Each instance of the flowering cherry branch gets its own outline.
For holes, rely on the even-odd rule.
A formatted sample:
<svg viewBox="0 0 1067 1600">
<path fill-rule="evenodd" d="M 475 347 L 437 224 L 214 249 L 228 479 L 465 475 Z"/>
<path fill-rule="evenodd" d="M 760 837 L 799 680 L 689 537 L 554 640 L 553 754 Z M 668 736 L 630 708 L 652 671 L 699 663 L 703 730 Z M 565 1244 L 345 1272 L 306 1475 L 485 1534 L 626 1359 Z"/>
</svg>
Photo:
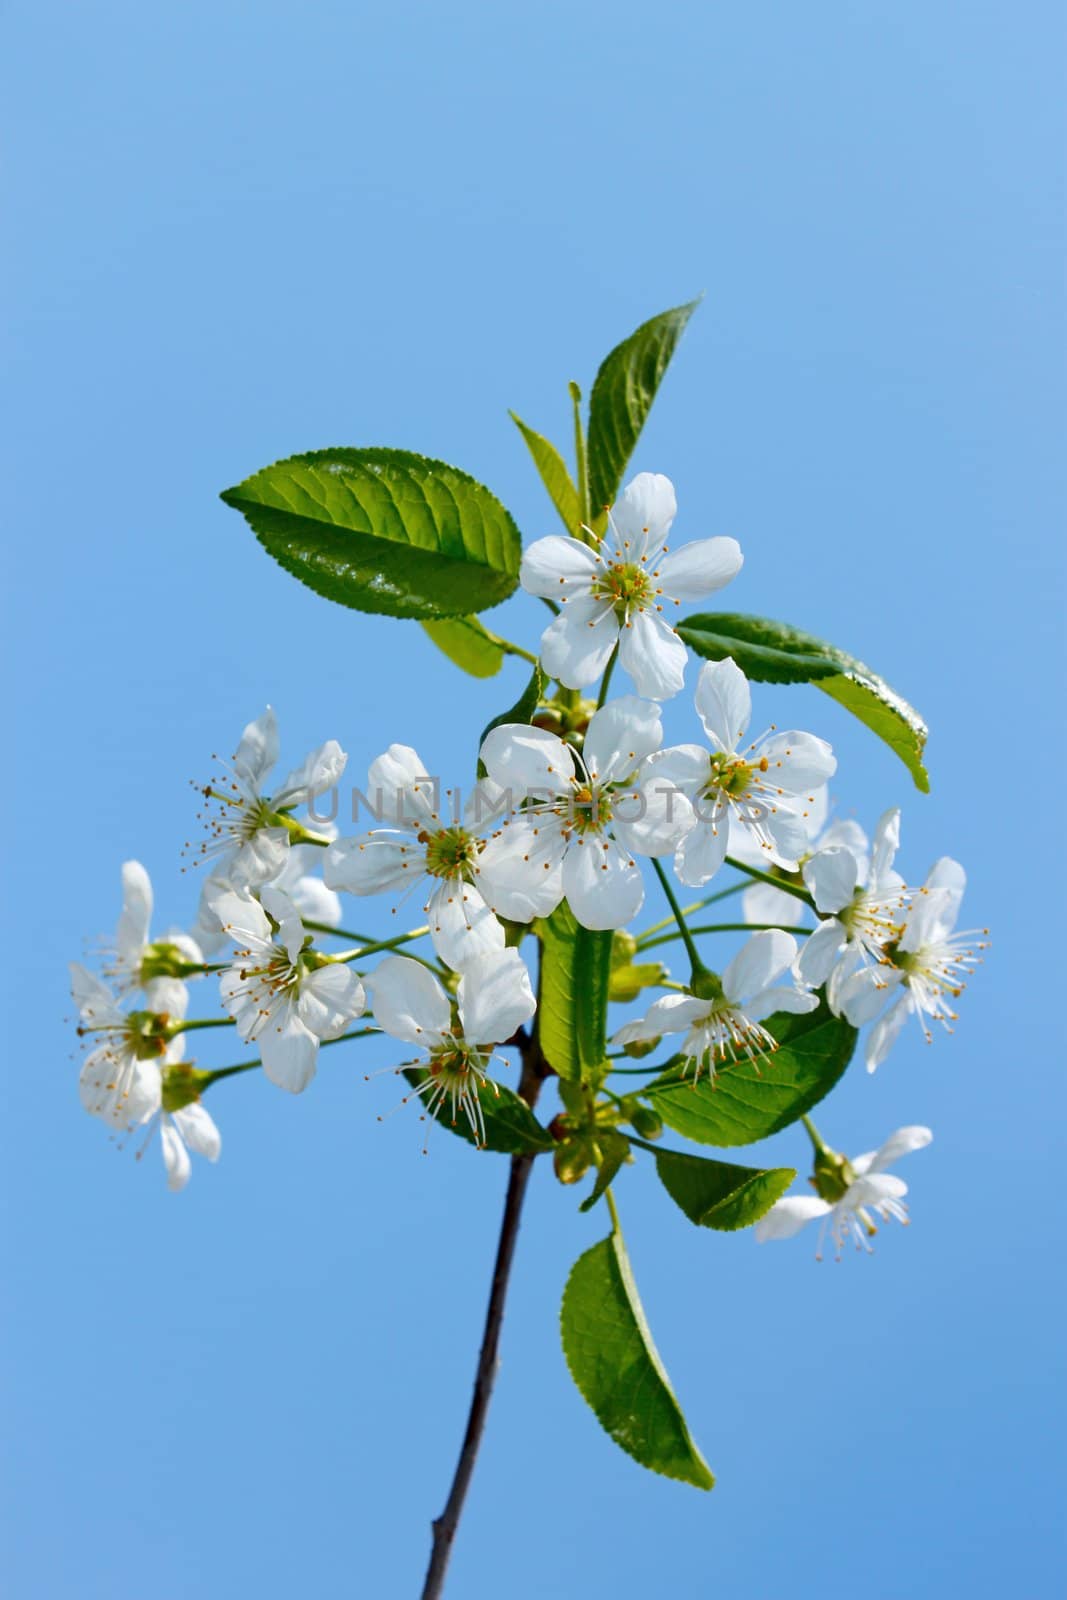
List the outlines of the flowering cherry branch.
<svg viewBox="0 0 1067 1600">
<path fill-rule="evenodd" d="M 899 875 L 900 809 L 884 810 L 871 836 L 836 808 L 837 758 L 820 735 L 776 726 L 749 740 L 754 683 L 812 682 L 889 742 L 923 790 L 925 727 L 915 711 L 857 658 L 788 625 L 736 613 L 680 612 L 731 584 L 744 558 L 732 536 L 671 543 L 677 508 L 672 482 L 647 471 L 621 483 L 658 385 L 694 307 L 654 317 L 607 356 L 585 409 L 574 383 L 575 476 L 550 441 L 515 419 L 564 529 L 523 545 L 512 517 L 489 490 L 455 467 L 405 451 L 376 448 L 314 452 L 274 464 L 224 494 L 286 569 L 319 593 L 350 608 L 418 620 L 451 662 L 482 680 L 516 658 L 534 669 L 516 701 L 468 740 L 452 787 L 442 790 L 413 747 L 396 741 L 370 761 L 365 784 L 374 825 L 343 838 L 318 807 L 346 772 L 347 754 L 329 739 L 277 782 L 280 736 L 271 708 L 246 726 L 234 753 L 200 789 L 205 838 L 185 851 L 205 874 L 193 927 L 152 937 L 153 887 L 138 861 L 122 866 L 122 915 L 100 973 L 72 966 L 72 988 L 88 1050 L 79 1075 L 83 1107 L 122 1138 L 159 1139 L 169 1188 L 185 1188 L 195 1154 L 217 1162 L 222 1138 L 203 1098 L 218 1083 L 256 1069 L 290 1095 L 310 1089 L 323 1047 L 372 1036 L 394 1041 L 407 1104 L 475 1149 L 508 1156 L 509 1179 L 468 1423 L 445 1508 L 434 1524 L 424 1600 L 440 1594 L 488 1411 L 522 1208 L 534 1163 L 545 1154 L 564 1187 L 592 1178 L 579 1210 L 608 1216 L 611 1230 L 578 1257 L 562 1290 L 562 1347 L 574 1381 L 610 1437 L 642 1465 L 705 1490 L 714 1484 L 655 1351 L 626 1251 L 615 1194 L 636 1158 L 653 1157 L 657 1178 L 690 1224 L 716 1232 L 752 1227 L 757 1241 L 785 1238 L 818 1219 L 819 1241 L 866 1250 L 883 1223 L 906 1221 L 905 1184 L 888 1168 L 932 1139 L 928 1128 L 905 1125 L 876 1150 L 848 1158 L 827 1144 L 808 1115 L 848 1070 L 861 1037 L 868 1071 L 881 1065 L 910 1019 L 927 1039 L 956 1023 L 956 1002 L 985 947 L 984 933 L 955 931 L 966 880 L 958 862 L 942 856 L 920 883 Z M 795 1125 L 812 1144 L 811 1193 L 793 1192 L 796 1170 L 719 1159 Z M 551 617 L 531 649 L 487 628 L 479 615 L 518 590 L 543 602 Z M 396 936 L 348 929 L 342 895 L 396 908 L 414 892 L 426 923 Z M 259 1055 L 227 1066 L 198 1066 L 188 1050 L 225 1026 Z M 692 742 L 665 746 L 661 706 L 686 688 L 693 690 Z M 644 904 L 648 861 L 671 914 L 631 933 Z M 742 898 L 735 921 L 690 921 L 734 895 Z M 689 960 L 680 975 L 650 955 L 680 942 Z M 215 991 L 220 1013 L 188 1017 L 191 995 Z M 711 967 L 695 940 L 719 940 Z M 739 881 L 709 889 L 727 866 Z M 665 1126 L 687 1144 L 661 1144 Z"/>
</svg>

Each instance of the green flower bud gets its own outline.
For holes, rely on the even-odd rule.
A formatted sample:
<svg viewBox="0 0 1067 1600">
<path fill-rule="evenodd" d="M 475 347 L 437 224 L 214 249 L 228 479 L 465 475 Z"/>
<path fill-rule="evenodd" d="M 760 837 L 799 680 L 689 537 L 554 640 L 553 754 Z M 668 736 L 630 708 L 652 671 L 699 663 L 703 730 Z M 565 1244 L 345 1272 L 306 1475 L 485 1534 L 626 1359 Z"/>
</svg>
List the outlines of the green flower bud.
<svg viewBox="0 0 1067 1600">
<path fill-rule="evenodd" d="M 645 1105 L 638 1105 L 630 1115 L 629 1120 L 635 1131 L 641 1136 L 650 1140 L 655 1140 L 661 1138 L 663 1131 L 663 1122 L 659 1114 L 650 1107 Z"/>
</svg>

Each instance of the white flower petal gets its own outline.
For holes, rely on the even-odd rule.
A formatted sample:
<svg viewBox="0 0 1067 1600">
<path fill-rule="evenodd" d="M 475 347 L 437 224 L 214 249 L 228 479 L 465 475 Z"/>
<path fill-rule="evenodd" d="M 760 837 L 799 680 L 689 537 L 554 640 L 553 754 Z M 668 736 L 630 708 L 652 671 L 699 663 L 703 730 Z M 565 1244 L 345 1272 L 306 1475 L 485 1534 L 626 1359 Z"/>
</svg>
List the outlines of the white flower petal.
<svg viewBox="0 0 1067 1600">
<path fill-rule="evenodd" d="M 280 788 L 271 799 L 274 809 L 292 808 L 326 791 L 339 781 L 347 764 L 347 756 L 337 741 L 330 739 L 310 753 L 301 765 L 290 772 Z"/>
<path fill-rule="evenodd" d="M 654 700 L 663 700 L 673 697 L 683 688 L 685 667 L 688 659 L 687 647 L 664 619 L 654 610 L 642 610 L 633 612 L 619 634 L 619 662 L 632 678 L 640 694 Z"/>
<path fill-rule="evenodd" d="M 805 940 L 799 956 L 798 970 L 804 982 L 816 988 L 826 983 L 837 961 L 846 937 L 846 930 L 835 917 L 821 922 L 812 934 Z"/>
<path fill-rule="evenodd" d="M 421 758 L 412 747 L 394 743 L 371 763 L 368 772 L 366 799 L 371 807 L 380 813 L 380 819 L 386 826 L 397 827 L 415 823 L 432 831 L 441 825 L 436 809 L 437 797 L 433 784 Z"/>
<path fill-rule="evenodd" d="M 909 991 L 904 989 L 872 1028 L 867 1041 L 865 1060 L 868 1071 L 873 1072 L 883 1063 L 912 1011 L 913 1002 Z"/>
<path fill-rule="evenodd" d="M 552 535 L 536 541 L 523 552 L 520 570 L 520 583 L 527 592 L 537 596 L 556 600 L 580 592 L 588 592 L 599 565 L 595 552 L 577 538 Z"/>
<path fill-rule="evenodd" d="M 269 1019 L 258 1037 L 264 1073 L 275 1085 L 291 1093 L 302 1093 L 315 1075 L 319 1045 L 319 1039 L 310 1032 L 291 1004 L 279 1008 Z"/>
<path fill-rule="evenodd" d="M 265 911 L 259 901 L 246 891 L 239 892 L 233 889 L 222 889 L 211 899 L 211 907 L 228 938 L 240 947 L 263 948 L 273 943 L 273 934 Z"/>
<path fill-rule="evenodd" d="M 153 904 L 152 888 L 148 873 L 141 863 L 131 859 L 122 865 L 123 906 L 117 929 L 116 944 L 120 959 L 136 959 L 149 938 L 149 930 Z"/>
<path fill-rule="evenodd" d="M 479 886 L 486 901 L 498 915 L 521 923 L 552 914 L 563 897 L 561 869 L 567 846 L 562 832 L 560 819 L 554 816 L 531 818 L 519 815 L 488 841 L 479 861 Z"/>
<path fill-rule="evenodd" d="M 72 996 L 78 1008 L 83 1022 L 99 1025 L 122 1025 L 123 1012 L 109 988 L 80 963 L 72 962 L 69 966 Z"/>
<path fill-rule="evenodd" d="M 289 834 L 284 827 L 260 828 L 237 849 L 227 868 L 228 879 L 235 888 L 257 888 L 276 879 L 285 867 L 289 850 Z"/>
<path fill-rule="evenodd" d="M 816 1218 L 828 1215 L 832 1208 L 827 1202 L 816 1196 L 798 1196 L 781 1198 L 755 1226 L 755 1236 L 758 1243 L 793 1237 L 808 1223 Z"/>
<path fill-rule="evenodd" d="M 656 1038 L 665 1034 L 687 1033 L 694 1025 L 706 1020 L 711 1002 L 687 995 L 673 993 L 654 1001 L 643 1018 L 626 1024 L 614 1036 L 614 1042 L 623 1043 Z"/>
<path fill-rule="evenodd" d="M 805 884 L 815 901 L 818 911 L 824 915 L 838 912 L 850 903 L 859 880 L 859 864 L 852 851 L 840 846 L 818 850 L 803 866 L 802 873 Z"/>
<path fill-rule="evenodd" d="M 658 750 L 662 740 L 661 709 L 654 701 L 628 695 L 610 701 L 593 714 L 583 744 L 583 759 L 590 776 L 601 783 L 620 782 L 632 775 L 645 757 Z"/>
<path fill-rule="evenodd" d="M 341 890 L 361 896 L 401 889 L 421 876 L 425 870 L 425 849 L 409 834 L 378 832 L 336 841 L 324 851 L 323 871 L 325 884 L 329 890 Z"/>
<path fill-rule="evenodd" d="M 234 765 L 238 776 L 256 793 L 260 792 L 264 778 L 278 759 L 279 743 L 276 718 L 272 707 L 268 706 L 263 715 L 246 726 L 234 759 Z"/>
<path fill-rule="evenodd" d="M 871 858 L 869 886 L 873 889 L 881 886 L 888 876 L 900 843 L 900 808 L 894 807 L 883 813 L 875 828 Z"/>
<path fill-rule="evenodd" d="M 853 1160 L 851 1165 L 858 1176 L 885 1171 L 905 1155 L 925 1147 L 931 1143 L 933 1138 L 932 1130 L 922 1125 L 909 1125 L 895 1131 L 876 1152 Z"/>
<path fill-rule="evenodd" d="M 561 612 L 545 630 L 541 640 L 541 660 L 546 672 L 568 687 L 582 689 L 596 681 L 604 671 L 619 636 L 619 624 L 611 604 L 591 597 L 579 596 L 564 606 Z"/>
<path fill-rule="evenodd" d="M 692 887 L 701 887 L 719 870 L 726 856 L 731 830 L 728 813 L 722 808 L 713 821 L 706 821 L 699 817 L 692 828 L 684 837 L 676 855 L 674 865 L 676 875 L 683 884 Z"/>
<path fill-rule="evenodd" d="M 213 1119 L 201 1103 L 193 1103 L 173 1113 L 171 1119 L 179 1131 L 183 1141 L 191 1151 L 212 1162 L 217 1162 L 221 1153 L 221 1135 Z"/>
<path fill-rule="evenodd" d="M 268 885 L 261 890 L 260 900 L 265 910 L 279 926 L 273 940 L 284 948 L 291 962 L 295 964 L 302 950 L 304 942 L 304 930 L 300 916 L 288 895 L 273 885 Z"/>
<path fill-rule="evenodd" d="M 729 963 L 722 975 L 722 985 L 725 996 L 733 1004 L 742 1005 L 746 999 L 756 996 L 773 985 L 792 965 L 798 956 L 795 937 L 776 929 L 756 933 L 749 938 Z"/>
<path fill-rule="evenodd" d="M 364 1012 L 366 1000 L 363 986 L 358 976 L 342 963 L 333 963 L 316 970 L 301 981 L 296 1011 L 307 1028 L 320 1039 L 335 1039 L 344 1033 L 349 1023 Z"/>
<path fill-rule="evenodd" d="M 751 715 L 751 696 L 747 678 L 731 657 L 721 661 L 705 663 L 701 670 L 695 694 L 695 706 L 707 734 L 718 750 L 729 752 L 736 750 L 748 727 Z"/>
<path fill-rule="evenodd" d="M 612 507 L 612 520 L 622 551 L 628 560 L 638 561 L 649 551 L 658 550 L 665 540 L 677 511 L 677 504 L 673 484 L 665 475 L 643 472 L 636 475 L 623 490 Z"/>
<path fill-rule="evenodd" d="M 457 1002 L 465 1039 L 477 1045 L 499 1044 L 510 1038 L 518 1028 L 533 1016 L 536 1005 L 528 970 L 517 950 L 509 950 L 475 958 L 461 976 L 457 993 Z"/>
<path fill-rule="evenodd" d="M 809 733 L 793 730 L 773 734 L 760 744 L 758 754 L 769 762 L 768 780 L 789 794 L 805 795 L 824 785 L 836 770 L 837 764 L 830 745 L 825 741 Z"/>
<path fill-rule="evenodd" d="M 481 758 L 491 779 L 503 789 L 511 791 L 511 804 L 517 807 L 528 794 L 548 793 L 554 795 L 569 792 L 570 782 L 574 775 L 574 765 L 571 752 L 556 735 L 544 729 L 520 724 L 502 724 L 488 733 L 481 747 Z"/>
<path fill-rule="evenodd" d="M 438 882 L 425 906 L 436 954 L 454 971 L 462 972 L 471 962 L 503 950 L 505 946 L 504 931 L 496 916 L 486 903 L 479 888 L 457 878 Z"/>
<path fill-rule="evenodd" d="M 382 961 L 366 982 L 370 991 L 375 1021 L 390 1035 L 405 1042 L 433 1046 L 450 1027 L 451 1008 L 448 996 L 433 974 L 420 964 L 406 957 L 392 956 Z"/>
<path fill-rule="evenodd" d="M 185 1145 L 176 1128 L 172 1126 L 170 1120 L 166 1118 L 161 1121 L 160 1131 L 161 1145 L 166 1173 L 168 1189 L 172 1192 L 180 1192 L 187 1185 L 191 1172 L 191 1161 Z"/>
<path fill-rule="evenodd" d="M 644 899 L 644 887 L 641 872 L 630 856 L 613 841 L 594 834 L 588 834 L 573 841 L 564 859 L 562 871 L 564 893 L 577 921 L 586 928 L 600 930 L 621 928 L 639 911 Z"/>
<path fill-rule="evenodd" d="M 739 543 L 732 538 L 722 536 L 686 544 L 660 561 L 658 569 L 658 582 L 666 597 L 681 600 L 697 600 L 720 589 L 730 582 L 741 569 L 744 560 Z"/>
</svg>

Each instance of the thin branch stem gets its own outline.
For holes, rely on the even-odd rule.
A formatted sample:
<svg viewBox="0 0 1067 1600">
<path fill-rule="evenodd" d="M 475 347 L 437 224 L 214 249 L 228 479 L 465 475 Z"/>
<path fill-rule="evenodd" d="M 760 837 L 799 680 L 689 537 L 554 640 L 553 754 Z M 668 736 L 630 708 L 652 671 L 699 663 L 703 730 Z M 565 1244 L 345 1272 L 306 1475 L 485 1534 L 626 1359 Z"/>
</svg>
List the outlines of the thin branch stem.
<svg viewBox="0 0 1067 1600">
<path fill-rule="evenodd" d="M 512 1157 L 483 1333 L 465 1434 L 445 1507 L 432 1524 L 432 1548 L 421 1600 L 436 1600 L 442 1592 L 455 1536 L 475 1465 L 496 1378 L 499 1344 L 508 1287 L 524 1201 L 535 1156 L 517 1155 Z M 518 1093 L 531 1107 L 535 1104 L 543 1081 L 550 1071 L 536 1036 L 521 1035 L 517 1041 L 522 1057 L 522 1074 Z"/>
<path fill-rule="evenodd" d="M 213 1070 L 206 1074 L 203 1088 L 207 1089 L 220 1080 L 260 1067 L 262 1063 L 261 1057 Z M 321 1041 L 320 1050 L 350 1040 L 373 1036 L 381 1036 L 381 1030 L 377 1028 L 364 1028 L 344 1034 L 334 1039 Z"/>
<path fill-rule="evenodd" d="M 776 889 L 800 899 L 814 911 L 814 902 L 810 894 L 803 888 L 777 876 L 746 864 L 736 858 L 725 856 L 725 863 L 754 879 L 768 884 Z"/>
<path fill-rule="evenodd" d="M 606 701 L 612 676 L 618 657 L 618 644 L 616 644 L 610 655 L 602 677 L 596 708 L 598 710 L 603 707 Z"/>
<path fill-rule="evenodd" d="M 683 908 L 683 914 L 688 917 L 696 912 L 742 891 L 748 886 L 741 880 L 709 896 L 703 898 Z M 673 918 L 668 917 L 651 925 L 637 936 L 637 948 L 641 949 L 648 938 L 671 925 Z"/>
<path fill-rule="evenodd" d="M 812 1120 L 806 1115 L 802 1115 L 800 1119 L 806 1129 L 817 1154 L 828 1156 L 834 1154 L 826 1144 Z"/>
<path fill-rule="evenodd" d="M 685 916 L 678 902 L 661 861 L 655 857 L 651 857 L 652 866 L 658 877 L 677 924 L 680 935 L 684 942 L 694 973 L 702 971 L 703 965 L 685 920 Z"/>
<path fill-rule="evenodd" d="M 694 927 L 690 930 L 693 936 L 714 933 L 741 931 L 756 932 L 774 929 L 796 935 L 809 936 L 812 930 L 799 925 L 736 922 L 706 925 Z M 648 950 L 681 937 L 680 932 L 672 931 L 648 940 L 641 948 Z"/>
</svg>

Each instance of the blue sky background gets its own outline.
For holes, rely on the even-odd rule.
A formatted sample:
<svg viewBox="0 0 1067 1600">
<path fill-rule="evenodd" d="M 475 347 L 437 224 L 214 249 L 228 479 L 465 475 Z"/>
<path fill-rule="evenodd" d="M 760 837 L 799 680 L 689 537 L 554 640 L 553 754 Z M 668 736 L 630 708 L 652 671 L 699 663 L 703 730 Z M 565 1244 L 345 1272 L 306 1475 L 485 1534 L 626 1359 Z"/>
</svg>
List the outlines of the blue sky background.
<svg viewBox="0 0 1067 1600">
<path fill-rule="evenodd" d="M 567 378 L 589 382 L 601 356 L 645 316 L 706 290 L 633 464 L 676 479 L 680 536 L 737 535 L 747 556 L 729 603 L 794 621 L 866 657 L 927 714 L 933 795 L 920 797 L 893 756 L 815 690 L 757 691 L 756 720 L 811 726 L 836 744 L 839 808 L 867 820 L 901 802 L 908 873 L 951 851 L 971 873 L 966 921 L 992 924 L 996 948 L 965 998 L 955 1039 L 905 1039 L 874 1081 L 855 1069 L 818 1118 L 834 1144 L 861 1151 L 903 1122 L 929 1122 L 937 1142 L 908 1163 L 914 1227 L 880 1234 L 875 1258 L 815 1265 L 812 1237 L 768 1248 L 690 1228 L 642 1164 L 619 1182 L 620 1206 L 647 1312 L 693 1427 L 720 1479 L 710 1497 L 644 1473 L 608 1442 L 572 1387 L 558 1348 L 557 1303 L 570 1262 L 607 1228 L 538 1169 L 519 1255 L 498 1395 L 454 1560 L 455 1597 L 862 1594 L 869 1599 L 1062 1593 L 1062 1052 L 1057 799 L 1061 792 L 1064 313 L 1063 15 L 1060 6 L 575 4 L 61 6 L 7 4 L 1 52 L 9 411 L 3 433 L 7 559 L 4 1177 L 5 1592 L 21 1600 L 414 1595 L 462 1429 L 506 1167 L 438 1134 L 425 1161 L 412 1118 L 376 1124 L 395 1087 L 361 1076 L 390 1051 L 333 1051 L 299 1102 L 250 1077 L 213 1092 L 225 1153 L 178 1198 L 166 1194 L 156 1149 L 138 1167 L 78 1107 L 65 962 L 115 922 L 120 861 L 137 855 L 157 880 L 157 926 L 190 917 L 197 887 L 177 871 L 198 780 L 269 699 L 278 709 L 288 758 L 336 735 L 358 776 L 391 739 L 416 744 L 433 771 L 467 770 L 475 731 L 515 697 L 520 671 L 475 684 L 444 664 L 417 627 L 333 609 L 276 568 L 216 493 L 277 456 L 330 444 L 398 444 L 452 460 L 494 487 L 532 539 L 554 523 L 505 408 L 564 440 Z M 542 614 L 519 598 L 491 619 L 531 641 Z M 761 1153 L 804 1162 L 804 1135 L 788 1133 Z M 672 735 L 690 730 L 687 697 L 671 708 Z"/>
</svg>

